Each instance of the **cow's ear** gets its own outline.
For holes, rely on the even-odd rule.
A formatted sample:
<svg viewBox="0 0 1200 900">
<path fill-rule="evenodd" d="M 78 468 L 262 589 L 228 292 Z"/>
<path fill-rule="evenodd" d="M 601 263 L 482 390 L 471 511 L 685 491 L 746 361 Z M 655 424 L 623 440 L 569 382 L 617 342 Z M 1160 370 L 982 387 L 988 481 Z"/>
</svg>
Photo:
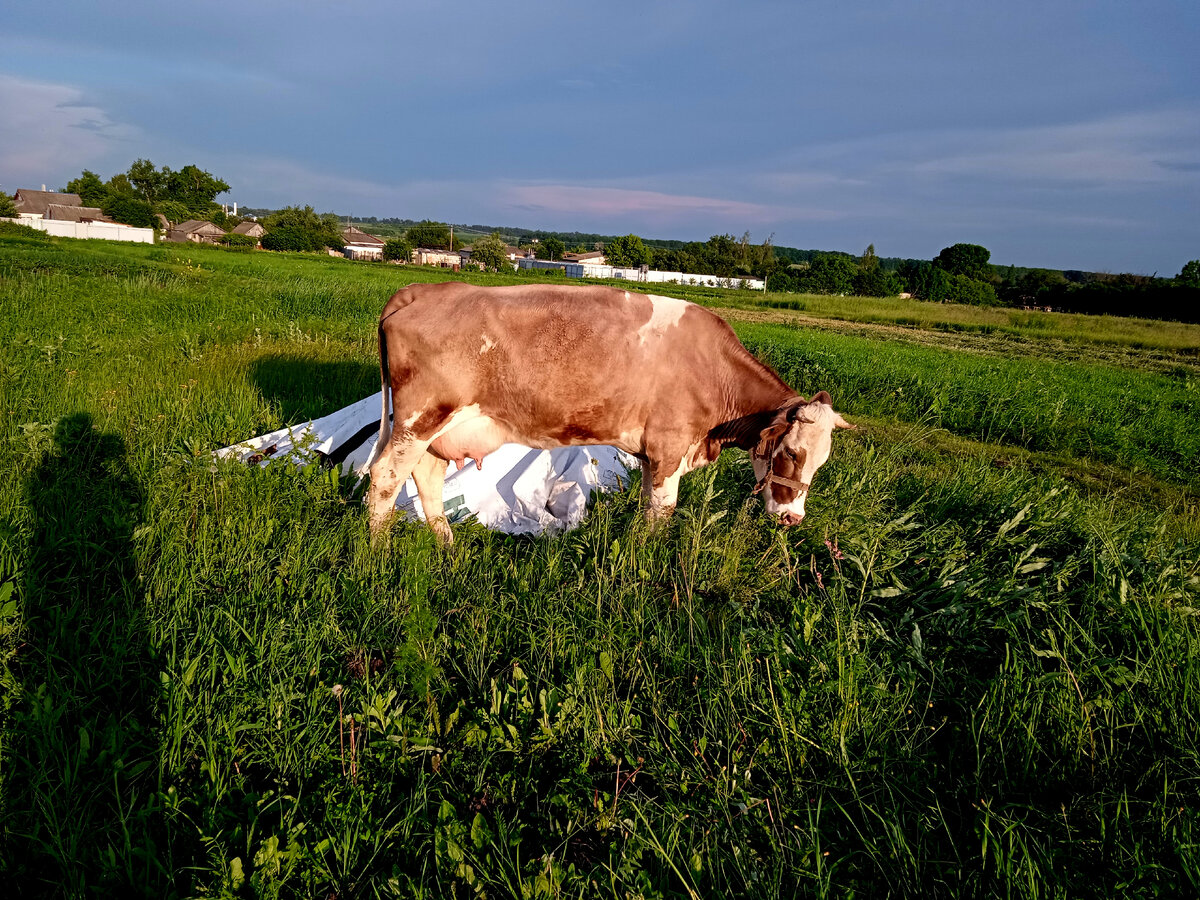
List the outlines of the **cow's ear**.
<svg viewBox="0 0 1200 900">
<path fill-rule="evenodd" d="M 849 423 L 839 414 L 835 413 L 834 424 L 835 428 L 855 430 L 857 426 Z"/>
<path fill-rule="evenodd" d="M 820 403 L 828 405 L 832 405 L 832 399 L 826 391 L 822 390 L 812 398 L 811 403 Z"/>
<path fill-rule="evenodd" d="M 791 425 L 789 421 L 780 421 L 779 417 L 760 433 L 759 440 L 755 450 L 755 456 L 766 457 L 771 455 L 780 437 L 787 432 Z"/>
</svg>

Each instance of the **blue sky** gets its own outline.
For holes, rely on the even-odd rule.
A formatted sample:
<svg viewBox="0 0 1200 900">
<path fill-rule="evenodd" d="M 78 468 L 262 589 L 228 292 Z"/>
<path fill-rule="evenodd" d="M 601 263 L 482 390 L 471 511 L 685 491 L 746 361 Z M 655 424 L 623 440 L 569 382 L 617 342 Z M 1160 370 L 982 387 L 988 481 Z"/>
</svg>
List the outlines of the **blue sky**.
<svg viewBox="0 0 1200 900">
<path fill-rule="evenodd" d="M 872 242 L 880 255 L 929 258 L 956 241 L 984 244 L 995 263 L 1173 275 L 1200 251 L 1200 2 L 930 1 L 919 2 L 668 2 L 423 4 L 372 0 L 210 0 L 202 4 L 45 0 L 0 9 L 0 187 L 60 187 L 86 167 L 106 178 L 141 157 L 176 168 L 195 162 L 233 186 L 221 199 L 255 207 L 312 204 L 318 211 L 696 240 L 723 232 L 787 246 L 860 252 Z"/>
</svg>

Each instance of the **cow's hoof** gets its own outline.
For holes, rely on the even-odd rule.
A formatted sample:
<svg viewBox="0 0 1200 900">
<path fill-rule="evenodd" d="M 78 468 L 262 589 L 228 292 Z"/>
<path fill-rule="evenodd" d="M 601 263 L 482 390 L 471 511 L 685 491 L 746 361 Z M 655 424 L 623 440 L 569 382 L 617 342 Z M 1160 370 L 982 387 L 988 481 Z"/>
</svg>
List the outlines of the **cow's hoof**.
<svg viewBox="0 0 1200 900">
<path fill-rule="evenodd" d="M 454 544 L 453 534 L 448 522 L 445 518 L 438 518 L 429 524 L 442 545 L 448 547 Z"/>
</svg>

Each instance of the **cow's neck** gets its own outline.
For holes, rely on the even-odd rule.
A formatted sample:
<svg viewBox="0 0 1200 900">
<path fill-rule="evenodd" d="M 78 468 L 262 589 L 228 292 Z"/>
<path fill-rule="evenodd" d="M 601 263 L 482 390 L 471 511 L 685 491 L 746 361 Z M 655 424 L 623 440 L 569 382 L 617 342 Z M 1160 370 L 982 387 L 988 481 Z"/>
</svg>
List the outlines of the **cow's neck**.
<svg viewBox="0 0 1200 900">
<path fill-rule="evenodd" d="M 741 373 L 736 390 L 725 401 L 721 422 L 709 431 L 708 436 L 711 458 L 727 446 L 735 446 L 748 450 L 756 446 L 760 435 L 772 422 L 780 409 L 803 399 L 790 388 L 772 371 L 747 352 L 743 364 L 745 371 Z"/>
</svg>

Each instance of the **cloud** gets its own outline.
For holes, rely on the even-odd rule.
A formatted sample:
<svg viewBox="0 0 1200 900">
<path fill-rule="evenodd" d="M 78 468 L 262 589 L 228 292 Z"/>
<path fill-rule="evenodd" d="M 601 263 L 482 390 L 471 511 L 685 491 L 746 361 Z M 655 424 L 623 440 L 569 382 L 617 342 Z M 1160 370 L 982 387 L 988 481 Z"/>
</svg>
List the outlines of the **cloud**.
<svg viewBox="0 0 1200 900">
<path fill-rule="evenodd" d="M 676 194 L 658 191 L 582 185 L 512 183 L 497 185 L 497 201 L 514 209 L 551 213 L 572 213 L 587 218 L 614 218 L 631 217 L 656 224 L 664 224 L 700 216 L 722 219 L 741 219 L 758 222 L 779 218 L 778 211 L 761 204 L 737 200 Z"/>
<path fill-rule="evenodd" d="M 1167 183 L 1179 177 L 1172 173 L 1195 171 L 1195 146 L 1200 137 L 1200 115 L 1195 109 L 1167 109 L 1114 115 L 1087 120 L 1031 127 L 982 130 L 978 132 L 948 132 L 937 136 L 940 147 L 924 142 L 925 159 L 898 163 L 894 169 L 926 177 L 973 178 L 1021 183 L 1061 184 L 1065 186 L 1118 188 Z"/>
<path fill-rule="evenodd" d="M 81 89 L 69 85 L 29 80 L 0 74 L 0 118 L 9 137 L 0 145 L 0 175 L 6 182 L 6 191 L 73 177 L 85 168 L 110 164 L 115 158 L 128 156 L 131 144 L 138 134 L 136 129 L 112 120 L 104 110 L 87 102 Z"/>
</svg>

